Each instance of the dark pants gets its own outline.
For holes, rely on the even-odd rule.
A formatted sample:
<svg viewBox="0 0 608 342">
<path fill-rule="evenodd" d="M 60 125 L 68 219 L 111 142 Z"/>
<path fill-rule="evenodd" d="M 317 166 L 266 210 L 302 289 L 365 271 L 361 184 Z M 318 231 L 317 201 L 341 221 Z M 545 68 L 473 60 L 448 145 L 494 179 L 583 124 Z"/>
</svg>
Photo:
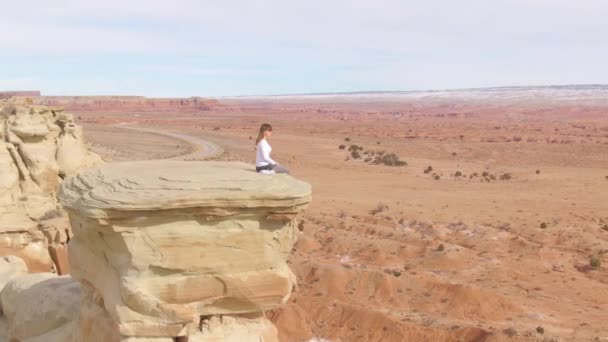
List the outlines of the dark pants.
<svg viewBox="0 0 608 342">
<path fill-rule="evenodd" d="M 274 170 L 276 174 L 277 173 L 284 173 L 289 174 L 289 170 L 286 168 L 277 164 L 269 164 L 269 165 L 258 167 L 256 167 L 256 172 L 259 172 L 263 170 Z"/>
</svg>

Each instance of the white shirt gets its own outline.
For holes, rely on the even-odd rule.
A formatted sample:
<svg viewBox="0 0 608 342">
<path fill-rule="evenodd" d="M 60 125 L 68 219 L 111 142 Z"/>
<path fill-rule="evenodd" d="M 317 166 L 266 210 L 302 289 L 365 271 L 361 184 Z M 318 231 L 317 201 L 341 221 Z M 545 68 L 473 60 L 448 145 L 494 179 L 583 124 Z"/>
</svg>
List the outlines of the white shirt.
<svg viewBox="0 0 608 342">
<path fill-rule="evenodd" d="M 256 148 L 256 166 L 258 167 L 265 166 L 271 164 L 276 164 L 276 162 L 270 158 L 270 154 L 272 150 L 271 146 L 269 144 L 266 140 L 267 139 L 262 139 L 258 144 Z"/>
</svg>

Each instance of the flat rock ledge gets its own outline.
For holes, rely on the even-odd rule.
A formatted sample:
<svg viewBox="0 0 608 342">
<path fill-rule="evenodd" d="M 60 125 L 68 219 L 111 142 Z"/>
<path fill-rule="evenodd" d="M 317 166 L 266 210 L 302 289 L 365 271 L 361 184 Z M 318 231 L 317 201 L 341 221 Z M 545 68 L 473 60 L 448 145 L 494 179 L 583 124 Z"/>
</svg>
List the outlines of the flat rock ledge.
<svg viewBox="0 0 608 342">
<path fill-rule="evenodd" d="M 296 285 L 295 277 L 285 262 L 297 238 L 297 217 L 311 201 L 311 186 L 285 174 L 265 175 L 256 173 L 253 166 L 242 163 L 162 161 L 143 161 L 111 164 L 88 170 L 63 181 L 58 196 L 69 216 L 74 236 L 70 241 L 68 250 L 71 273 L 82 285 L 81 302 L 77 334 L 82 341 L 132 341 L 153 339 L 159 341 L 187 340 L 191 341 L 278 341 L 276 329 L 262 313 L 285 303 Z"/>
</svg>

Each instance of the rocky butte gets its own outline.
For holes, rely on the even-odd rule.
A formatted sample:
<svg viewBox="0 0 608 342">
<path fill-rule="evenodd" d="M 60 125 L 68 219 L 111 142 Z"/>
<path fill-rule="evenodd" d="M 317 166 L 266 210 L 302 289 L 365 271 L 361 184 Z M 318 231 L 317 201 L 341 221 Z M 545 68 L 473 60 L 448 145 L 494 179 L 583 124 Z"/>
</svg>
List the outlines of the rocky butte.
<svg viewBox="0 0 608 342">
<path fill-rule="evenodd" d="M 88 151 L 83 141 L 82 128 L 74 123 L 73 116 L 59 108 L 52 108 L 33 104 L 29 99 L 23 98 L 0 100 L 0 255 L 16 255 L 24 260 L 30 271 L 39 271 L 67 273 L 65 246 L 71 233 L 68 221 L 54 197 L 62 179 L 88 167 L 102 163 L 100 157 Z"/>
</svg>

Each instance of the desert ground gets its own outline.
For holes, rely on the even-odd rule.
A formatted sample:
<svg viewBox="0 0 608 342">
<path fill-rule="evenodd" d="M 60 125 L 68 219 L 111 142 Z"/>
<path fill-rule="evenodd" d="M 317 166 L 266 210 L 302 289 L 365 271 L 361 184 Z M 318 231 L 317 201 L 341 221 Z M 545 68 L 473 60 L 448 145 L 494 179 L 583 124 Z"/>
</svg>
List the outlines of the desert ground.
<svg viewBox="0 0 608 342">
<path fill-rule="evenodd" d="M 92 150 L 108 161 L 173 158 L 196 159 L 196 151 L 211 147 L 198 144 L 200 140 L 212 142 L 224 152 L 216 159 L 255 162 L 254 143 L 258 128 L 264 121 L 273 125 L 272 158 L 291 169 L 292 175 L 313 185 L 313 202 L 304 214 L 301 237 L 288 262 L 298 277 L 299 287 L 285 307 L 267 314 L 279 329 L 282 341 L 608 341 L 608 91 L 600 89 L 500 90 L 402 94 L 369 94 L 220 98 L 209 109 L 180 111 L 110 111 L 103 108 L 72 108 Z M 385 165 L 387 154 L 393 154 L 407 165 Z"/>
</svg>

